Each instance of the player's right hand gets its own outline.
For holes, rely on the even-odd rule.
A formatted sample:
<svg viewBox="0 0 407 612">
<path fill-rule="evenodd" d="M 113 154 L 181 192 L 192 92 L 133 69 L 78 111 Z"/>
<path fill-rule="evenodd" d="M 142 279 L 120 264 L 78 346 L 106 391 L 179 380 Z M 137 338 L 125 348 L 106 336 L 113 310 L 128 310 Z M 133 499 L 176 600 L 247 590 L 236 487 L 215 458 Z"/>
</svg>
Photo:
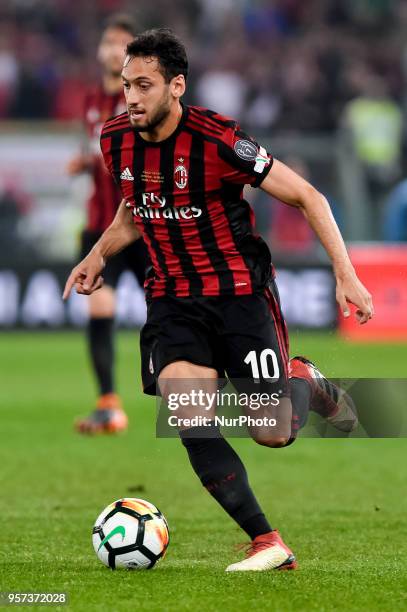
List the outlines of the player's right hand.
<svg viewBox="0 0 407 612">
<path fill-rule="evenodd" d="M 73 268 L 66 282 L 63 294 L 63 299 L 66 300 L 69 296 L 73 287 L 75 286 L 76 292 L 80 294 L 89 295 L 103 286 L 103 278 L 101 274 L 105 265 L 105 261 L 103 257 L 95 251 L 92 250 L 78 265 Z"/>
<path fill-rule="evenodd" d="M 66 167 L 66 171 L 68 175 L 73 176 L 89 170 L 91 166 L 91 159 L 88 155 L 80 154 L 75 157 L 71 159 L 68 163 Z"/>
</svg>

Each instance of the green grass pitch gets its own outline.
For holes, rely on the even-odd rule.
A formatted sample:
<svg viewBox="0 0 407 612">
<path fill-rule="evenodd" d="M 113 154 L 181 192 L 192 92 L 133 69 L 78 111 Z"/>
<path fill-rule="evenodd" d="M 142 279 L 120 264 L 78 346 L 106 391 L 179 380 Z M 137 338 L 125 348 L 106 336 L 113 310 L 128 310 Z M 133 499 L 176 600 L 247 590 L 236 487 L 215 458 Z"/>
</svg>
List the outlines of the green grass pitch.
<svg viewBox="0 0 407 612">
<path fill-rule="evenodd" d="M 92 404 L 94 391 L 81 333 L 2 334 L 0 345 L 1 409 L 0 476 L 0 591 L 69 592 L 71 610 L 96 611 L 148 610 L 153 611 L 271 610 L 275 611 L 386 610 L 407 609 L 407 487 L 405 439 L 304 439 L 284 450 L 265 449 L 248 440 L 233 440 L 248 468 L 250 480 L 273 526 L 278 527 L 299 558 L 299 571 L 225 575 L 224 568 L 241 555 L 233 547 L 246 539 L 203 489 L 188 464 L 186 454 L 177 439 L 155 439 L 155 402 L 140 392 L 137 335 L 127 331 L 118 335 L 118 381 L 132 423 L 128 433 L 119 437 L 82 438 L 71 431 L 74 417 L 86 413 Z M 167 556 L 152 572 L 112 572 L 98 562 L 91 546 L 91 529 L 96 516 L 112 500 L 125 496 L 147 498 L 165 513 L 171 527 L 171 541 Z M 294 334 L 292 338 L 292 354 L 299 352 L 310 356 L 331 376 L 367 376 L 406 377 L 407 345 L 344 344 L 333 335 Z"/>
</svg>

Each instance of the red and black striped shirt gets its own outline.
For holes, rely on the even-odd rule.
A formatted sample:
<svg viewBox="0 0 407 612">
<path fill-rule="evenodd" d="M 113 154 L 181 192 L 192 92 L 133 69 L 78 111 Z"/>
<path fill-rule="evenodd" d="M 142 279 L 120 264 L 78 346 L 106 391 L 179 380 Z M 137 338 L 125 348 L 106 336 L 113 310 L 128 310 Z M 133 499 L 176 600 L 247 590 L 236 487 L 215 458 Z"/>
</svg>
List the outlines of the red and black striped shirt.
<svg viewBox="0 0 407 612">
<path fill-rule="evenodd" d="M 107 94 L 101 85 L 91 88 L 85 98 L 84 121 L 88 139 L 89 152 L 92 156 L 91 174 L 92 178 L 92 191 L 87 203 L 87 222 L 86 226 L 89 231 L 102 232 L 110 225 L 116 213 L 121 197 L 120 190 L 108 172 L 100 152 L 100 136 L 103 125 L 108 118 L 123 112 L 126 107 L 123 90 L 116 94 Z"/>
<path fill-rule="evenodd" d="M 271 156 L 252 139 L 242 132 L 236 122 L 207 109 L 186 106 L 177 128 L 168 139 L 155 143 L 147 142 L 131 126 L 126 112 L 107 121 L 102 129 L 101 146 L 106 165 L 120 188 L 123 197 L 132 208 L 134 219 L 149 250 L 154 275 L 146 281 L 146 295 L 153 298 L 168 295 L 182 297 L 195 296 L 244 295 L 263 289 L 273 274 L 269 249 L 263 240 L 254 233 L 254 215 L 249 203 L 243 199 L 243 185 L 259 186 L 269 171 L 273 161 Z"/>
</svg>

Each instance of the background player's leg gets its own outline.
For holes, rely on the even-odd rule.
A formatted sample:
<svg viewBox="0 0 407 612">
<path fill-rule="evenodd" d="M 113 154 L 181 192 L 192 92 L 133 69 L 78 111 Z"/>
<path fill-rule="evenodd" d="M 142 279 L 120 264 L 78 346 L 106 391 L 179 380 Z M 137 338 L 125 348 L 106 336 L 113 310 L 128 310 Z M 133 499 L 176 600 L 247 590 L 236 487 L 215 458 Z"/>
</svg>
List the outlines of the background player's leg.
<svg viewBox="0 0 407 612">
<path fill-rule="evenodd" d="M 87 334 L 88 349 L 99 392 L 99 397 L 96 404 L 96 409 L 87 417 L 76 422 L 76 428 L 79 432 L 91 434 L 96 433 L 113 433 L 127 429 L 128 419 L 123 410 L 120 398 L 116 392 L 114 377 L 114 318 L 116 301 L 114 288 L 106 285 L 89 297 L 89 320 Z"/>
<path fill-rule="evenodd" d="M 99 392 L 101 396 L 115 392 L 114 377 L 114 325 L 115 301 L 115 291 L 110 286 L 104 286 L 100 290 L 89 296 L 89 320 L 87 333 L 89 352 L 93 369 L 95 374 Z"/>
</svg>

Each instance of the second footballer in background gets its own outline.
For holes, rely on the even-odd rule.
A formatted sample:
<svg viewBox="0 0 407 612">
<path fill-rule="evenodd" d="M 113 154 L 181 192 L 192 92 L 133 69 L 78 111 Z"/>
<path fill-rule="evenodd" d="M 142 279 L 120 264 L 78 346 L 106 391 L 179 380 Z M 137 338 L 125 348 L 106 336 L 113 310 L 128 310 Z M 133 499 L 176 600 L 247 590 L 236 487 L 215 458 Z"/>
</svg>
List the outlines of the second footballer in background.
<svg viewBox="0 0 407 612">
<path fill-rule="evenodd" d="M 99 142 L 101 129 L 106 119 L 126 111 L 121 74 L 126 46 L 136 35 L 135 25 L 128 15 L 115 15 L 110 18 L 105 27 L 101 37 L 97 56 L 102 69 L 101 80 L 99 84 L 90 88 L 86 95 L 83 119 L 87 138 L 83 151 L 70 161 L 67 169 L 69 174 L 73 176 L 82 173 L 89 173 L 92 179 L 92 191 L 87 204 L 87 221 L 81 237 L 81 247 L 80 260 L 85 256 L 112 222 L 121 199 L 121 193 L 106 169 L 101 155 Z M 89 296 L 89 320 L 87 332 L 87 338 L 92 367 L 97 381 L 99 396 L 96 402 L 96 408 L 86 417 L 77 420 L 75 424 L 77 430 L 82 433 L 113 433 L 126 429 L 128 421 L 115 385 L 114 372 L 114 322 L 116 301 L 115 292 L 119 277 L 124 270 L 129 269 L 135 274 L 140 285 L 143 286 L 145 271 L 148 264 L 147 254 L 143 241 L 137 241 L 110 261 L 104 272 L 105 284 L 101 290 Z"/>
</svg>

